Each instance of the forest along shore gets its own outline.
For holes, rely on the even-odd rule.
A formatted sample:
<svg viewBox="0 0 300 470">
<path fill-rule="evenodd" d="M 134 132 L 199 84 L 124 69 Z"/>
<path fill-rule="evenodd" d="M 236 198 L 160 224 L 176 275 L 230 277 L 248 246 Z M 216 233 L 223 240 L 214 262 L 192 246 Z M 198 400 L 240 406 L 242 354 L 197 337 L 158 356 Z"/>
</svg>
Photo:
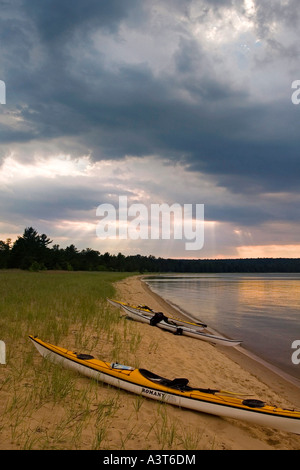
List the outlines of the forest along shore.
<svg viewBox="0 0 300 470">
<path fill-rule="evenodd" d="M 238 352 L 230 353 L 223 348 L 201 341 L 187 337 L 173 335 L 160 329 L 144 324 L 138 324 L 142 337 L 141 344 L 138 351 L 140 366 L 160 375 L 170 378 L 185 377 L 190 380 L 190 385 L 197 387 L 220 388 L 234 392 L 244 393 L 272 404 L 287 408 L 300 409 L 300 398 L 299 389 L 256 362 Z M 270 449 L 295 450 L 300 448 L 300 436 L 295 435 L 268 428 L 264 428 L 235 420 L 229 420 L 184 410 L 178 410 L 174 407 L 170 406 L 167 411 L 181 421 L 183 426 L 186 424 L 205 429 L 207 433 L 214 436 L 214 447 L 229 449 Z M 145 304 L 157 311 L 163 311 L 166 315 L 184 318 L 183 314 L 179 312 L 151 290 L 142 280 L 141 276 L 125 278 L 115 284 L 117 291 L 117 299 L 134 305 Z M 156 341 L 157 346 L 156 351 L 147 349 L 150 340 Z"/>
</svg>

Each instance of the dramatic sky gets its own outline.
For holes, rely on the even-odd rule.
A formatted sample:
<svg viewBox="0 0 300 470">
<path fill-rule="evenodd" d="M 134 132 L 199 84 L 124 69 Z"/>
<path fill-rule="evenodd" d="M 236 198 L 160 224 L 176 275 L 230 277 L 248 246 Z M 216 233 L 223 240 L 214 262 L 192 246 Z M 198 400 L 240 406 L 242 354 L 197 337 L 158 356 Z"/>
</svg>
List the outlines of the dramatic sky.
<svg viewBox="0 0 300 470">
<path fill-rule="evenodd" d="M 300 8 L 297 0 L 38 0 L 0 0 L 0 79 L 6 83 L 6 104 L 0 104 L 0 239 L 15 238 L 31 225 L 40 233 L 45 233 L 62 248 L 73 243 L 79 249 L 92 248 L 103 252 L 178 257 L 208 258 L 263 257 L 300 257 L 300 146 L 300 105 L 292 103 L 292 83 L 300 78 Z M 118 207 L 119 196 L 127 196 L 129 205 L 139 203 L 150 209 L 151 204 L 205 204 L 205 238 L 202 250 L 186 251 L 184 240 L 102 240 L 97 237 L 97 207 L 105 203 Z"/>
</svg>

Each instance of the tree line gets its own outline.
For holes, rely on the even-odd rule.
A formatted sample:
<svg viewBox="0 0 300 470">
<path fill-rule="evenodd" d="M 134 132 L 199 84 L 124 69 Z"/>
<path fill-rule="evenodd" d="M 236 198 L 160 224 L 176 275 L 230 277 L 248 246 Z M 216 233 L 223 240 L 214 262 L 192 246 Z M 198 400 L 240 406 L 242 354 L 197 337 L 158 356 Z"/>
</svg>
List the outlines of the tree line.
<svg viewBox="0 0 300 470">
<path fill-rule="evenodd" d="M 114 255 L 107 252 L 103 253 L 89 248 L 80 251 L 72 244 L 63 249 L 57 244 L 52 245 L 53 241 L 45 234 L 40 234 L 32 227 L 27 227 L 13 244 L 9 238 L 5 242 L 0 240 L 0 269 L 20 269 L 33 271 L 48 270 L 101 271 L 115 271 L 149 273 L 165 273 L 170 272 L 177 273 L 228 273 L 239 272 L 256 273 L 277 272 L 286 273 L 290 272 L 295 273 L 300 273 L 300 258 L 266 258 L 232 259 L 185 259 L 157 258 L 153 255 L 145 256 L 139 254 L 126 256 L 121 253 Z"/>
</svg>

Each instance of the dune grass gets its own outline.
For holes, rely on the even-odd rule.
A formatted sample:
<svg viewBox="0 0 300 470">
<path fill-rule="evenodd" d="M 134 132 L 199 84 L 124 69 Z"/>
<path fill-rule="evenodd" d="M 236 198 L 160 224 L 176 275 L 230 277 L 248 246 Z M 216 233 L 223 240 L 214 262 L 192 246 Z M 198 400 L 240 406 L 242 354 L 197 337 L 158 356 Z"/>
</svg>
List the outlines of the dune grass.
<svg viewBox="0 0 300 470">
<path fill-rule="evenodd" d="M 115 289 L 113 283 L 128 276 L 126 273 L 104 272 L 40 272 L 10 271 L 0 271 L 0 339 L 6 343 L 6 365 L 0 366 L 0 441 L 5 442 L 9 431 L 9 448 L 63 448 L 66 441 L 71 448 L 82 447 L 82 433 L 87 427 L 89 420 L 94 420 L 95 434 L 93 441 L 87 446 L 98 448 L 105 435 L 104 423 L 117 407 L 113 392 L 111 398 L 106 398 L 102 401 L 95 400 L 96 387 L 93 381 L 86 381 L 83 387 L 78 386 L 78 377 L 73 373 L 54 365 L 38 356 L 27 336 L 33 334 L 53 343 L 67 346 L 68 337 L 74 347 L 87 352 L 93 350 L 99 342 L 110 344 L 110 352 L 113 361 L 124 347 L 124 339 L 129 349 L 137 346 L 139 339 L 124 332 L 125 338 L 117 334 L 116 325 L 124 321 L 117 310 L 109 308 L 106 298 L 115 296 Z M 49 426 L 34 425 L 47 420 L 45 408 L 49 408 L 60 416 L 58 425 L 49 432 Z"/>
<path fill-rule="evenodd" d="M 0 271 L 0 337 L 7 342 L 18 340 L 31 333 L 46 337 L 50 340 L 59 341 L 62 335 L 66 335 L 70 326 L 74 324 L 79 324 L 83 327 L 89 322 L 101 317 L 101 323 L 114 321 L 110 311 L 109 318 L 104 315 L 107 311 L 105 299 L 114 294 L 113 282 L 126 277 L 125 273 L 63 272 L 48 272 Z"/>
<path fill-rule="evenodd" d="M 202 436 L 185 428 L 181 429 L 180 425 L 167 414 L 167 409 L 160 404 L 145 402 L 146 398 L 128 394 L 123 391 L 101 384 L 51 363 L 41 357 L 28 339 L 28 334 L 36 335 L 45 340 L 77 351 L 96 353 L 102 360 L 123 362 L 139 368 L 139 349 L 143 340 L 137 322 L 128 322 L 117 309 L 111 307 L 105 299 L 115 295 L 114 283 L 132 274 L 111 272 L 33 272 L 0 270 L 0 339 L 6 343 L 6 365 L 0 365 L 0 449 L 43 450 L 72 450 L 133 449 L 193 449 L 198 446 Z M 155 352 L 159 345 L 155 342 L 149 346 L 149 353 Z"/>
</svg>

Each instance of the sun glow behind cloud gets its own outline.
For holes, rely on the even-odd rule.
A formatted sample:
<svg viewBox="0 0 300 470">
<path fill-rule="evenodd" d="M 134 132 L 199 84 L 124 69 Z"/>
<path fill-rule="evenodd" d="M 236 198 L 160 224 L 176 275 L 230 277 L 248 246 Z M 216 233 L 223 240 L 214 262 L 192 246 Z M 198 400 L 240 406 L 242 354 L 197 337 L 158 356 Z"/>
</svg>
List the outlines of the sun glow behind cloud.
<svg viewBox="0 0 300 470">
<path fill-rule="evenodd" d="M 53 179 L 60 176 L 66 176 L 73 177 L 81 175 L 88 174 L 88 172 L 91 167 L 89 157 L 82 157 L 77 159 L 73 159 L 68 155 L 58 155 L 47 159 L 43 158 L 36 158 L 33 162 L 27 163 L 23 163 L 12 155 L 5 159 L 0 170 L 0 182 L 4 184 L 10 181 L 20 181 L 28 179 L 44 178 L 49 179 Z"/>
<path fill-rule="evenodd" d="M 205 205 L 205 247 L 195 257 L 222 257 L 249 256 L 266 252 L 276 256 L 281 253 L 296 254 L 299 237 L 299 108 L 290 104 L 290 82 L 297 77 L 299 50 L 299 17 L 295 0 L 275 0 L 271 2 L 252 0 L 207 0 L 131 2 L 127 4 L 119 0 L 92 2 L 89 9 L 82 1 L 72 5 L 66 0 L 61 0 L 54 10 L 48 1 L 36 8 L 38 1 L 28 2 L 21 0 L 16 11 L 14 1 L 3 4 L 2 58 L 0 71 L 7 82 L 8 103 L 0 108 L 0 181 L 1 237 L 20 235 L 25 226 L 31 225 L 64 244 L 74 242 L 81 248 L 88 246 L 104 249 L 95 235 L 97 205 L 104 203 L 117 204 L 119 195 L 126 195 L 130 203 L 201 204 Z M 127 250 L 164 255 L 185 256 L 176 240 L 166 246 L 160 241 L 155 245 L 149 240 L 144 243 L 105 245 L 108 251 Z M 10 33 L 14 21 L 16 34 Z"/>
<path fill-rule="evenodd" d="M 47 233 L 55 243 L 66 245 L 72 243 L 80 249 L 91 247 L 100 251 L 149 254 L 180 258 L 211 257 L 218 258 L 272 256 L 282 255 L 296 257 L 298 245 L 287 240 L 286 245 L 276 243 L 276 235 L 273 244 L 268 244 L 267 237 L 262 246 L 255 242 L 262 238 L 261 232 L 278 234 L 277 239 L 281 235 L 275 223 L 271 228 L 265 226 L 260 229 L 259 225 L 251 229 L 237 225 L 233 222 L 227 221 L 226 208 L 230 203 L 233 209 L 240 201 L 240 195 L 234 196 L 201 173 L 192 173 L 182 164 L 173 165 L 154 156 L 142 159 L 129 156 L 115 165 L 111 160 L 95 162 L 88 156 L 72 159 L 67 155 L 62 154 L 48 158 L 36 158 L 34 162 L 25 164 L 11 156 L 5 159 L 0 170 L 2 213 L 7 215 L 1 225 L 1 232 L 14 239 L 27 225 L 33 225 L 38 231 Z M 205 205 L 205 234 L 204 247 L 201 251 L 185 252 L 183 241 L 173 239 L 167 240 L 123 240 L 117 239 L 99 240 L 96 235 L 97 222 L 96 209 L 98 205 L 107 202 L 117 205 L 119 196 L 128 196 L 128 204 L 141 203 L 150 210 L 150 204 L 191 204 L 195 202 Z M 211 209 L 212 201 L 217 211 L 222 216 L 220 220 L 212 219 Z M 267 194 L 266 198 L 280 202 L 280 195 Z M 282 201 L 288 203 L 290 199 L 288 193 L 283 193 Z M 14 214 L 17 210 L 20 214 L 19 222 L 16 226 Z M 4 204 L 7 197 L 11 198 L 9 204 Z"/>
<path fill-rule="evenodd" d="M 247 246 L 241 246 L 237 248 L 238 257 L 243 258 L 299 258 L 300 250 L 300 244 L 296 245 L 269 245 Z"/>
<path fill-rule="evenodd" d="M 227 7 L 225 5 L 222 9 L 222 15 L 217 9 L 211 8 L 203 8 L 204 5 L 195 3 L 191 5 L 188 19 L 188 23 L 192 25 L 192 29 L 194 36 L 202 42 L 204 39 L 213 46 L 229 43 L 239 40 L 241 36 L 247 33 L 251 33 L 256 34 L 256 23 L 255 23 L 257 11 L 255 2 L 252 0 L 244 0 L 244 3 L 240 2 L 239 9 L 232 5 Z"/>
</svg>

